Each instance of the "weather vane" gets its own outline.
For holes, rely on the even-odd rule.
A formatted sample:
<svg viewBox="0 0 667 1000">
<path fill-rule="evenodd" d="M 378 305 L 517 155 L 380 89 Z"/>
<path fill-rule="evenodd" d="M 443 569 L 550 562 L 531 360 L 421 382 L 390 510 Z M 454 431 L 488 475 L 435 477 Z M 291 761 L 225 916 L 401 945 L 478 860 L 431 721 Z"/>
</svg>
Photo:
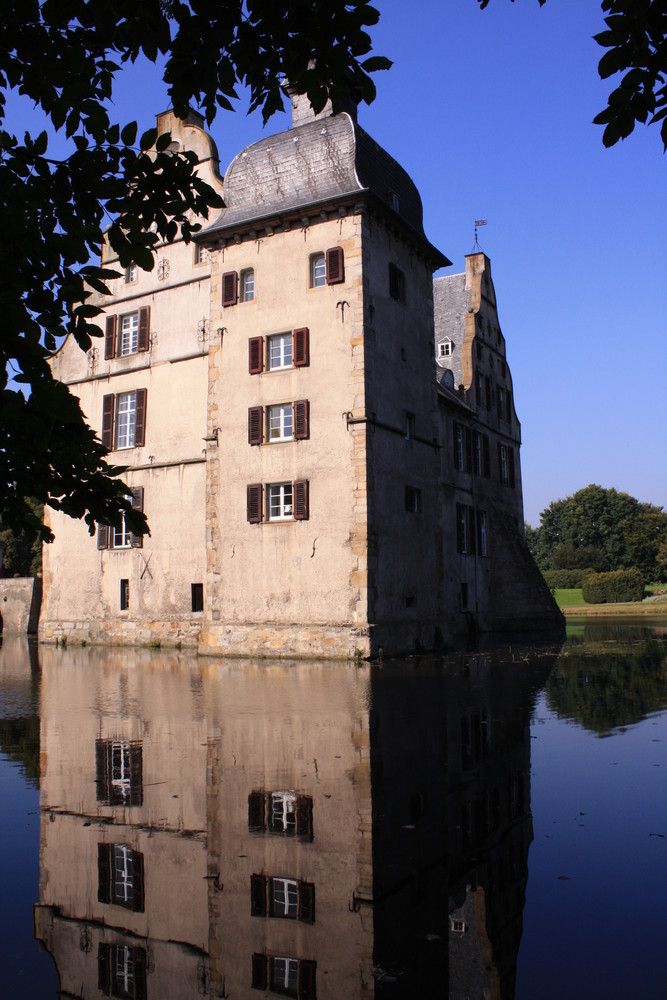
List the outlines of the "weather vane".
<svg viewBox="0 0 667 1000">
<path fill-rule="evenodd" d="M 487 225 L 487 219 L 476 219 L 474 225 L 474 245 L 471 253 L 479 252 L 483 252 L 478 242 L 478 228 Z"/>
</svg>

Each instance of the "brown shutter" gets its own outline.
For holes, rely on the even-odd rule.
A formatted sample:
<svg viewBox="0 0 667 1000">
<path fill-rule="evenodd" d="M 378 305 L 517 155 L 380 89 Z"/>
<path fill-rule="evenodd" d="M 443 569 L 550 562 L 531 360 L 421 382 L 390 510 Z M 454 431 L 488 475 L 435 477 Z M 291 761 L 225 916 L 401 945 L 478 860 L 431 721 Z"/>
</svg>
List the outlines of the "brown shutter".
<svg viewBox="0 0 667 1000">
<path fill-rule="evenodd" d="M 263 407 L 259 406 L 255 406 L 248 409 L 248 443 L 251 445 L 260 445 L 262 442 L 263 418 Z"/>
<path fill-rule="evenodd" d="M 312 798 L 308 796 L 298 796 L 296 802 L 296 833 L 299 838 L 309 841 L 313 841 L 313 825 L 312 821 L 313 805 Z"/>
<path fill-rule="evenodd" d="M 150 331 L 150 307 L 142 307 L 139 311 L 138 338 L 138 352 L 143 352 L 148 351 L 149 347 Z"/>
<path fill-rule="evenodd" d="M 514 453 L 514 449 L 508 446 L 507 449 L 508 464 L 509 476 L 509 484 L 512 489 L 515 485 L 515 472 Z"/>
<path fill-rule="evenodd" d="M 98 843 L 98 901 L 104 903 L 111 903 L 111 846 L 103 843 Z"/>
<path fill-rule="evenodd" d="M 252 973 L 251 988 L 258 990 L 266 990 L 268 986 L 268 961 L 267 956 L 255 952 L 252 956 Z"/>
<path fill-rule="evenodd" d="M 309 404 L 308 400 L 299 400 L 294 403 L 294 437 L 297 441 L 309 438 Z"/>
<path fill-rule="evenodd" d="M 133 902 L 132 909 L 136 912 L 144 912 L 145 903 L 144 896 L 144 887 L 145 883 L 144 874 L 144 858 L 141 852 L 132 851 L 133 879 Z"/>
<path fill-rule="evenodd" d="M 115 396 L 112 394 L 105 394 L 103 398 L 102 432 L 101 437 L 104 447 L 111 451 L 114 446 L 114 422 Z"/>
<path fill-rule="evenodd" d="M 293 363 L 295 367 L 309 366 L 309 328 L 299 328 L 294 330 L 293 335 Z"/>
<path fill-rule="evenodd" d="M 145 948 L 133 948 L 132 953 L 134 972 L 134 1000 L 146 1000 L 147 955 Z"/>
<path fill-rule="evenodd" d="M 251 484 L 247 486 L 247 519 L 249 523 L 260 523 L 262 519 L 262 484 Z"/>
<path fill-rule="evenodd" d="M 249 339 L 249 374 L 258 374 L 262 372 L 263 368 L 263 337 L 254 337 Z"/>
<path fill-rule="evenodd" d="M 238 302 L 238 276 L 236 272 L 227 272 L 222 274 L 222 303 L 223 307 L 233 306 Z"/>
<path fill-rule="evenodd" d="M 96 795 L 97 801 L 102 802 L 108 801 L 109 795 L 109 742 L 98 738 L 95 742 L 96 774 Z"/>
<path fill-rule="evenodd" d="M 97 524 L 97 549 L 100 550 L 107 549 L 109 541 L 109 529 L 107 525 Z"/>
<path fill-rule="evenodd" d="M 266 878 L 262 875 L 254 873 L 251 877 L 251 916 L 258 916 L 263 917 L 267 914 L 266 891 Z"/>
<path fill-rule="evenodd" d="M 315 886 L 311 883 L 299 883 L 298 892 L 299 901 L 298 906 L 298 919 L 303 922 L 310 923 L 314 923 L 315 919 Z"/>
<path fill-rule="evenodd" d="M 142 765 L 142 746 L 141 742 L 133 742 L 130 747 L 130 805 L 135 806 L 139 806 L 143 804 Z"/>
<path fill-rule="evenodd" d="M 252 791 L 248 797 L 248 827 L 250 832 L 260 832 L 265 830 L 265 795 L 264 791 Z"/>
<path fill-rule="evenodd" d="M 344 281 L 344 258 L 343 249 L 339 246 L 330 248 L 326 252 L 326 283 L 330 285 L 340 283 Z"/>
<path fill-rule="evenodd" d="M 147 398 L 147 389 L 137 389 L 136 394 L 135 436 L 134 446 L 139 447 L 145 444 Z"/>
<path fill-rule="evenodd" d="M 110 945 L 100 942 L 98 946 L 98 989 L 106 995 L 110 995 L 111 984 L 110 969 Z"/>
<path fill-rule="evenodd" d="M 297 994 L 298 1000 L 315 1000 L 316 996 L 316 962 L 311 960 L 300 960 L 298 968 L 298 981 Z"/>
<path fill-rule="evenodd" d="M 115 357 L 116 343 L 116 339 L 117 317 L 115 316 L 107 316 L 105 330 L 105 361 Z"/>
<path fill-rule="evenodd" d="M 308 480 L 299 480 L 294 482 L 293 486 L 294 494 L 294 520 L 305 520 L 309 519 L 309 484 Z"/>
<path fill-rule="evenodd" d="M 143 512 L 144 502 L 144 488 L 141 486 L 132 488 L 132 508 Z M 143 536 L 132 533 L 131 536 L 131 546 L 134 548 L 139 548 L 143 547 Z"/>
</svg>

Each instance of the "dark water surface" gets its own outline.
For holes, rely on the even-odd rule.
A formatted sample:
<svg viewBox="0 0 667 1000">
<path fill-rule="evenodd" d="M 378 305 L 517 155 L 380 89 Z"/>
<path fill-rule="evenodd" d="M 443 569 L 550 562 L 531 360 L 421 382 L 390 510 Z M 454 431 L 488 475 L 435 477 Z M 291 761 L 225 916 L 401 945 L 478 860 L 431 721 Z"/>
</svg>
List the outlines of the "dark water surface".
<svg viewBox="0 0 667 1000">
<path fill-rule="evenodd" d="M 263 993 L 302 998 L 427 998 L 534 1000 L 663 996 L 667 974 L 667 635 L 658 625 L 572 624 L 562 648 L 503 647 L 489 652 L 370 665 L 203 660 L 178 652 L 36 648 L 8 636 L 0 648 L 0 947 L 2 1000 L 122 997 L 155 1000 L 207 997 L 254 998 Z"/>
</svg>

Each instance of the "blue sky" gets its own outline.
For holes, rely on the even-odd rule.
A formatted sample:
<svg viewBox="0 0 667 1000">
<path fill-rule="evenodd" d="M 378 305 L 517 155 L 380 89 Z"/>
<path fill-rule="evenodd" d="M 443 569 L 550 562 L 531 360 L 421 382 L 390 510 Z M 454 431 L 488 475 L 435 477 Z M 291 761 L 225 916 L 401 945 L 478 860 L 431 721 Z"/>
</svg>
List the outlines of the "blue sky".
<svg viewBox="0 0 667 1000">
<path fill-rule="evenodd" d="M 597 65 L 603 51 L 591 37 L 603 27 L 600 0 L 551 0 L 541 9 L 537 0 L 493 0 L 483 13 L 475 0 L 374 0 L 382 19 L 372 31 L 375 51 L 395 61 L 391 71 L 374 75 L 379 93 L 373 105 L 360 108 L 359 123 L 407 169 L 421 191 L 427 237 L 455 263 L 445 274 L 461 271 L 474 242 L 474 219 L 489 220 L 479 234 L 480 245 L 490 258 L 523 442 L 521 457 L 526 521 L 535 526 L 547 504 L 595 481 L 658 505 L 667 503 L 667 323 L 665 306 L 667 279 L 665 158 L 657 127 L 638 127 L 629 139 L 606 151 L 592 118 L 604 107 L 611 84 L 598 78 Z M 153 66 L 125 70 L 114 97 L 120 123 L 138 118 L 141 128 L 151 126 L 155 114 L 168 106 L 165 86 Z M 247 116 L 241 100 L 238 114 L 221 113 L 212 128 L 224 170 L 241 147 L 288 126 L 287 116 L 275 116 L 263 131 L 260 115 Z M 7 124 L 20 129 L 31 120 L 15 102 Z"/>
</svg>

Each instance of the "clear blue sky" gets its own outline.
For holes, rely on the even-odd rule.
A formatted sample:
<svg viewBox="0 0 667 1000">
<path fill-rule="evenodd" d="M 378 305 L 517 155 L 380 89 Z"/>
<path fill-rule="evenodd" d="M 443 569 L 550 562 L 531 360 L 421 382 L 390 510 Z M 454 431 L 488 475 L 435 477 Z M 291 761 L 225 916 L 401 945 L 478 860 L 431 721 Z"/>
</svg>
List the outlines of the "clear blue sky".
<svg viewBox="0 0 667 1000">
<path fill-rule="evenodd" d="M 474 242 L 474 219 L 489 220 L 479 234 L 480 245 L 490 258 L 523 439 L 522 470 L 526 521 L 535 526 L 547 504 L 595 481 L 658 505 L 667 504 L 667 331 L 666 166 L 657 127 L 638 127 L 629 139 L 606 151 L 592 119 L 605 105 L 610 83 L 599 79 L 596 66 L 603 51 L 591 38 L 603 25 L 600 0 L 551 0 L 541 9 L 537 0 L 493 0 L 483 13 L 475 0 L 374 0 L 382 19 L 372 31 L 375 51 L 395 61 L 391 71 L 375 75 L 378 94 L 373 106 L 360 108 L 359 123 L 407 169 L 422 194 L 426 235 L 455 263 L 446 273 L 461 271 Z M 138 117 L 141 127 L 150 127 L 154 114 L 168 106 L 166 88 L 153 67 L 134 67 L 119 82 L 114 101 L 121 124 Z M 238 114 L 222 113 L 212 127 L 224 170 L 241 147 L 288 126 L 287 116 L 274 116 L 264 132 L 259 115 L 247 116 L 241 100 Z M 16 126 L 17 104 L 7 124 Z"/>
</svg>

